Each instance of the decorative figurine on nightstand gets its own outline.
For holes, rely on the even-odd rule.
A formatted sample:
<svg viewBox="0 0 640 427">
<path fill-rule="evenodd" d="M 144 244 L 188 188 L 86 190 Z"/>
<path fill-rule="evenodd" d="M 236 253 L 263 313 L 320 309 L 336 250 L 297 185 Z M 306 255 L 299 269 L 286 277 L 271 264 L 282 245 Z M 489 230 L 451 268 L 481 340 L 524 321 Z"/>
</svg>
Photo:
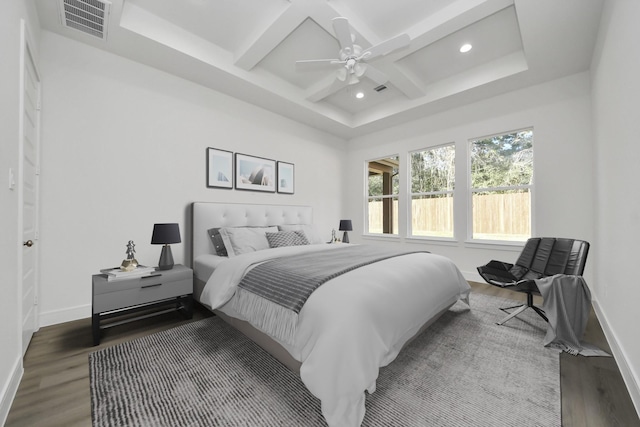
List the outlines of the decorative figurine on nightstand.
<svg viewBox="0 0 640 427">
<path fill-rule="evenodd" d="M 135 269 L 138 265 L 138 263 L 134 256 L 135 252 L 135 243 L 131 240 L 126 245 L 127 249 L 126 251 L 127 259 L 123 260 L 120 269 L 124 271 L 131 271 Z"/>
</svg>

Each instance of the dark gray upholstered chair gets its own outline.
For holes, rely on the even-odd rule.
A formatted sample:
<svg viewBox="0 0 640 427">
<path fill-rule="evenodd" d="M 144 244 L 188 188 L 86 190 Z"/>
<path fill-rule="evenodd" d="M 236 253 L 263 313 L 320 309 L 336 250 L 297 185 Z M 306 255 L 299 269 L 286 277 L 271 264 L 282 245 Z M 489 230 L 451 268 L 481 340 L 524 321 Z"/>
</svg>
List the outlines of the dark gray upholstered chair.
<svg viewBox="0 0 640 427">
<path fill-rule="evenodd" d="M 517 316 L 528 308 L 532 309 L 546 321 L 548 320 L 543 310 L 533 304 L 533 294 L 540 295 L 534 279 L 560 274 L 573 275 L 582 275 L 583 273 L 590 245 L 587 241 L 563 238 L 531 238 L 526 243 L 517 261 L 513 264 L 497 261 L 492 261 L 485 265 L 477 268 L 480 275 L 490 284 L 502 287 L 507 287 L 511 290 L 527 294 L 527 303 L 500 309 L 510 314 L 498 323 L 500 325 Z"/>
</svg>

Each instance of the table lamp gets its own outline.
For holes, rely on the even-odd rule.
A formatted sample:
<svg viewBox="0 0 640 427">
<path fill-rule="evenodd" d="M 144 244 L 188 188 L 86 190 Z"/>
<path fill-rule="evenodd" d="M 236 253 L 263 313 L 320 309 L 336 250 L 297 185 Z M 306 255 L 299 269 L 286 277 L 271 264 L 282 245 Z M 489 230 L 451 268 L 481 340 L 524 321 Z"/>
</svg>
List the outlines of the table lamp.
<svg viewBox="0 0 640 427">
<path fill-rule="evenodd" d="M 160 224 L 154 224 L 154 227 L 152 237 L 151 244 L 160 244 L 164 245 L 162 249 L 158 265 L 158 270 L 168 270 L 173 268 L 174 264 L 172 253 L 169 244 L 178 243 L 182 242 L 181 241 L 178 223 L 162 223 Z"/>
<path fill-rule="evenodd" d="M 340 220 L 339 231 L 344 231 L 342 241 L 344 243 L 349 243 L 348 235 L 347 231 L 352 231 L 352 221 L 350 220 Z"/>
</svg>

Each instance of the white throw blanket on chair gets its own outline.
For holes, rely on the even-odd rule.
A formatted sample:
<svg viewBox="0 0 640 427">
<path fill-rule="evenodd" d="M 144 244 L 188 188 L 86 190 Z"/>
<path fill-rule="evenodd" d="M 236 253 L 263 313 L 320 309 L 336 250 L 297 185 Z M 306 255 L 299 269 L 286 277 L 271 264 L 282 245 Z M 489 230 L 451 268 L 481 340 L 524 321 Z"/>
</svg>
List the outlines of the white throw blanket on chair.
<svg viewBox="0 0 640 427">
<path fill-rule="evenodd" d="M 573 355 L 594 356 L 610 356 L 609 354 L 595 346 L 580 341 L 585 331 L 591 307 L 591 296 L 590 291 L 582 276 L 560 274 L 535 280 L 537 286 L 543 298 L 543 308 L 549 320 L 547 332 L 543 342 L 545 346 L 558 349 Z"/>
</svg>

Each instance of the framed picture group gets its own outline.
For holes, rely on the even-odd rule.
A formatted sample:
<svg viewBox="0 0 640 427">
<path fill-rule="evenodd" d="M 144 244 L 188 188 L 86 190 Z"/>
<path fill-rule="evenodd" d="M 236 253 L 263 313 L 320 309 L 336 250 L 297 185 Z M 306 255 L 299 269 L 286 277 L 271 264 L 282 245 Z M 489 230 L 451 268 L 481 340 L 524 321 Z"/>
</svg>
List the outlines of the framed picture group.
<svg viewBox="0 0 640 427">
<path fill-rule="evenodd" d="M 243 190 L 289 194 L 294 194 L 295 182 L 295 164 L 223 150 L 209 147 L 207 151 L 207 187 Z"/>
</svg>

